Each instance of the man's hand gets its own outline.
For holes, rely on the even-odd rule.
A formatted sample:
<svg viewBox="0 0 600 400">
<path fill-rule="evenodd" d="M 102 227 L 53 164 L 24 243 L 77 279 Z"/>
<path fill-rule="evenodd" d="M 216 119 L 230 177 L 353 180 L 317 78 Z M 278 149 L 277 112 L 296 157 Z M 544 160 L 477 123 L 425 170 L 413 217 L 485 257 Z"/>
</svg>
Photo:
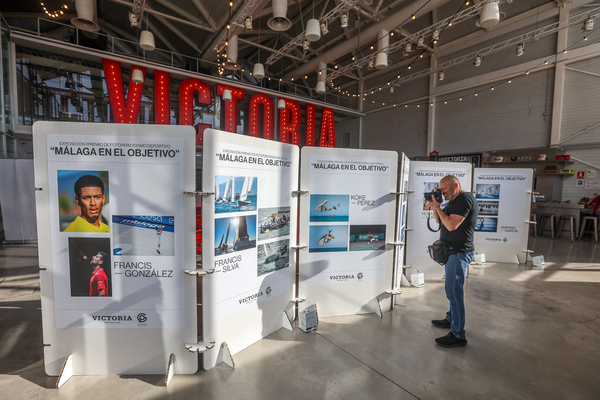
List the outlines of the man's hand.
<svg viewBox="0 0 600 400">
<path fill-rule="evenodd" d="M 430 200 L 428 200 L 429 207 L 433 210 L 435 210 L 439 205 L 440 207 L 440 203 L 437 202 L 432 194 L 430 197 Z"/>
</svg>

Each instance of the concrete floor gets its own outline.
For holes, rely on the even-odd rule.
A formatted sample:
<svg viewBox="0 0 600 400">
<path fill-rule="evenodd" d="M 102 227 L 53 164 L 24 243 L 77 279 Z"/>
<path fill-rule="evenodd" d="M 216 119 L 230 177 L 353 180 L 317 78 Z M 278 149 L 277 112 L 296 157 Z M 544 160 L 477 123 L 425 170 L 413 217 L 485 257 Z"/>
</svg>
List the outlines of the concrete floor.
<svg viewBox="0 0 600 400">
<path fill-rule="evenodd" d="M 600 399 L 600 246 L 587 237 L 579 242 L 531 237 L 529 247 L 546 258 L 546 270 L 532 269 L 531 263 L 524 265 L 489 263 L 484 266 L 472 266 L 466 283 L 467 335 L 469 342 L 466 348 L 445 349 L 434 345 L 434 339 L 447 333 L 430 325 L 430 319 L 443 318 L 447 305 L 442 281 L 428 281 L 423 289 L 402 288 L 406 307 L 398 306 L 380 318 L 375 315 L 350 316 L 321 319 L 317 331 L 306 334 L 297 328 L 292 332 L 282 329 L 234 356 L 235 370 L 223 364 L 211 370 L 191 375 L 176 375 L 168 387 L 164 387 L 164 376 L 75 376 L 60 389 L 53 389 L 57 379 L 44 374 L 41 323 L 40 296 L 37 272 L 37 247 L 33 245 L 0 245 L 0 399 L 153 399 L 172 398 L 233 399 L 365 399 L 380 398 L 413 399 Z"/>
</svg>

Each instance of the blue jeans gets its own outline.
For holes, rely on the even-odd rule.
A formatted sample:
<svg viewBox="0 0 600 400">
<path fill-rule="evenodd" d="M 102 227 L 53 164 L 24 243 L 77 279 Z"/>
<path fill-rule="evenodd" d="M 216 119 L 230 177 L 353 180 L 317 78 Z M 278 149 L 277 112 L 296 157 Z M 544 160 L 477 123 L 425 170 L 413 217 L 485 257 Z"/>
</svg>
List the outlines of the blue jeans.
<svg viewBox="0 0 600 400">
<path fill-rule="evenodd" d="M 461 339 L 466 339 L 465 329 L 464 331 L 465 321 L 464 293 L 463 289 L 464 281 L 468 266 L 473 258 L 474 252 L 462 253 L 452 254 L 445 265 L 445 289 L 446 295 L 450 303 L 450 309 L 446 315 L 446 320 L 451 321 L 451 331 L 454 336 Z"/>
</svg>

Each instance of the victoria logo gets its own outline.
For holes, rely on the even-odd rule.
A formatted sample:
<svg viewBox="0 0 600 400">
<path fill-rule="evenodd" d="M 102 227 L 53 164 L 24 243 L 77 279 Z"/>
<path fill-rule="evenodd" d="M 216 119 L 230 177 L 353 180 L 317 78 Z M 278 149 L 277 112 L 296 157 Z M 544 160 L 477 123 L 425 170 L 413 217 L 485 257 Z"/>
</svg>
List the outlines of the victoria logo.
<svg viewBox="0 0 600 400">
<path fill-rule="evenodd" d="M 363 275 L 364 276 L 362 272 L 360 272 L 357 274 L 357 278 L 360 280 L 363 279 Z"/>
<path fill-rule="evenodd" d="M 139 323 L 143 323 L 147 321 L 147 317 L 145 313 L 141 313 L 137 315 L 137 319 Z"/>
<path fill-rule="evenodd" d="M 266 289 L 267 296 L 268 294 L 269 296 L 272 290 L 270 286 L 269 285 Z"/>
</svg>

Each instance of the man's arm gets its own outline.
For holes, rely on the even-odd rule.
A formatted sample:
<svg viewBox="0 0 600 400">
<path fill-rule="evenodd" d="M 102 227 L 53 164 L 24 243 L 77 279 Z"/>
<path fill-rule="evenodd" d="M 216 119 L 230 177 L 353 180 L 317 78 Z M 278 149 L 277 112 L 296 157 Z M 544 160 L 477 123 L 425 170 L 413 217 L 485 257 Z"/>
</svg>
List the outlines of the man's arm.
<svg viewBox="0 0 600 400">
<path fill-rule="evenodd" d="M 440 205 L 432 196 L 432 200 L 429 202 L 431 207 L 434 209 L 434 217 L 437 223 L 441 223 L 445 226 L 448 231 L 452 231 L 456 230 L 465 219 L 465 217 L 455 214 L 448 215 L 441 210 Z"/>
</svg>

